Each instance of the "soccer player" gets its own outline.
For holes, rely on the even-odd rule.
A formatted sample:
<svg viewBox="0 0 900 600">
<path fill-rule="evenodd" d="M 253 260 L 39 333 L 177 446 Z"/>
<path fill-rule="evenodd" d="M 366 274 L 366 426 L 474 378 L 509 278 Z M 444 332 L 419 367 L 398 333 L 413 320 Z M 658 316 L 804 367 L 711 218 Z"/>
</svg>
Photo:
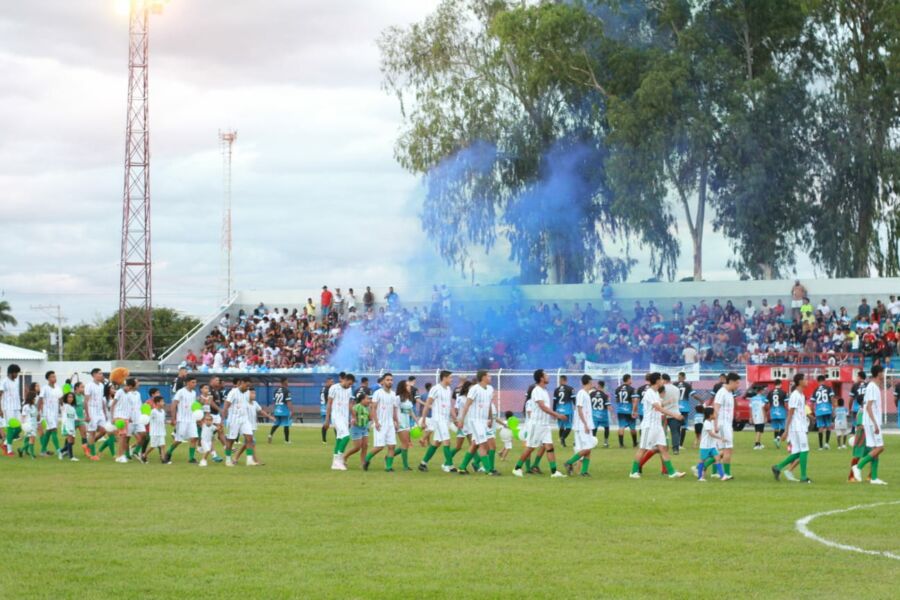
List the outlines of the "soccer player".
<svg viewBox="0 0 900 600">
<path fill-rule="evenodd" d="M 561 414 L 566 416 L 566 419 L 558 420 L 559 438 L 562 446 L 566 448 L 566 440 L 571 430 L 572 424 L 573 404 L 575 392 L 572 387 L 567 384 L 567 375 L 560 375 L 558 379 L 559 386 L 553 391 L 553 409 Z"/>
<path fill-rule="evenodd" d="M 193 416 L 193 405 L 197 400 L 196 388 L 197 380 L 195 375 L 188 375 L 184 387 L 178 390 L 172 401 L 172 413 L 171 417 L 174 431 L 174 441 L 167 451 L 167 459 L 170 463 L 173 452 L 183 442 L 189 442 L 189 463 L 194 465 L 197 461 L 195 457 L 198 437 L 197 423 Z"/>
<path fill-rule="evenodd" d="M 228 429 L 226 435 L 226 459 L 225 463 L 227 467 L 233 467 L 237 463 L 232 458 L 232 452 L 235 440 L 242 435 L 244 439 L 240 452 L 247 451 L 246 466 L 258 466 L 254 457 L 255 449 L 255 442 L 249 418 L 250 402 L 250 379 L 245 377 L 238 379 L 237 385 L 230 390 L 226 398 L 222 417 L 228 421 Z"/>
<path fill-rule="evenodd" d="M 523 477 L 522 467 L 530 457 L 535 448 L 543 447 L 549 461 L 552 478 L 565 478 L 566 475 L 557 470 L 555 455 L 552 439 L 551 424 L 551 417 L 560 420 L 566 420 L 566 416 L 552 410 L 550 398 L 546 388 L 549 379 L 543 369 L 538 369 L 533 374 L 535 385 L 532 390 L 530 397 L 535 406 L 530 420 L 525 450 L 516 464 L 513 474 L 518 477 Z"/>
<path fill-rule="evenodd" d="M 660 454 L 669 478 L 680 478 L 686 474 L 676 470 L 672 464 L 668 453 L 665 433 L 662 423 L 663 416 L 679 420 L 683 419 L 679 413 L 667 410 L 663 407 L 659 392 L 662 387 L 662 378 L 660 373 L 654 372 L 647 375 L 647 387 L 644 393 L 642 401 L 644 405 L 644 417 L 641 423 L 641 436 L 640 447 L 635 456 L 630 477 L 634 479 L 640 478 L 639 463 L 645 452 L 655 450 Z"/>
<path fill-rule="evenodd" d="M 860 460 L 852 469 L 853 476 L 856 481 L 862 481 L 861 471 L 867 464 L 871 463 L 871 485 L 888 485 L 878 478 L 879 457 L 884 451 L 883 435 L 880 429 L 880 423 L 882 419 L 882 408 L 881 379 L 883 368 L 879 365 L 874 365 L 871 370 L 871 377 L 865 389 L 864 402 L 861 409 L 863 413 L 863 426 L 865 437 L 865 446 L 869 449 L 869 453 Z"/>
<path fill-rule="evenodd" d="M 343 459 L 343 455 L 350 441 L 350 406 L 352 395 L 352 385 L 355 381 L 355 375 L 343 373 L 339 383 L 332 386 L 329 391 L 326 408 L 325 427 L 333 424 L 335 431 L 335 442 L 333 458 L 331 469 L 345 471 L 347 470 Z"/>
<path fill-rule="evenodd" d="M 715 463 L 720 478 L 724 478 L 725 474 L 722 464 L 718 460 L 718 455 L 717 442 L 721 440 L 721 436 L 715 433 L 715 423 L 713 419 L 714 411 L 713 407 L 705 407 L 702 414 L 704 419 L 701 432 L 700 451 L 700 462 L 693 469 L 700 482 L 705 482 L 705 468 Z"/>
<path fill-rule="evenodd" d="M 801 483 L 809 484 L 813 482 L 807 477 L 807 466 L 809 450 L 809 445 L 807 436 L 808 428 L 808 417 L 806 413 L 806 398 L 804 391 L 806 384 L 805 374 L 801 373 L 796 373 L 793 379 L 793 389 L 789 397 L 787 418 L 786 422 L 787 430 L 782 436 L 782 441 L 790 440 L 792 454 L 787 457 L 780 464 L 770 467 L 777 482 L 784 468 L 791 464 L 794 460 L 799 460 L 801 472 Z"/>
<path fill-rule="evenodd" d="M 40 454 L 47 455 L 48 442 L 52 440 L 57 456 L 61 460 L 63 456 L 60 448 L 57 430 L 60 412 L 60 400 L 63 394 L 62 389 L 58 384 L 55 372 L 49 370 L 45 375 L 46 382 L 41 388 L 38 398 L 38 410 L 41 422 L 45 423 L 40 440 Z"/>
<path fill-rule="evenodd" d="M 399 402 L 399 422 L 397 430 L 397 437 L 399 441 L 400 453 L 404 471 L 410 471 L 408 456 L 411 445 L 410 431 L 414 424 L 415 418 L 414 414 L 415 408 L 415 404 L 411 394 L 409 384 L 405 381 L 401 381 L 398 385 L 396 392 Z"/>
<path fill-rule="evenodd" d="M 87 426 L 90 454 L 90 461 L 100 461 L 96 449 L 96 444 L 106 433 L 105 427 L 108 420 L 107 408 L 103 380 L 103 373 L 98 367 L 91 370 L 91 380 L 85 385 L 85 418 Z"/>
<path fill-rule="evenodd" d="M 292 422 L 293 409 L 290 391 L 287 378 L 283 377 L 280 380 L 280 385 L 275 389 L 273 397 L 274 401 L 274 408 L 273 410 L 274 422 L 267 439 L 268 443 L 272 443 L 273 436 L 279 427 L 283 427 L 283 432 L 285 444 L 290 444 L 290 429 Z"/>
<path fill-rule="evenodd" d="M 127 463 L 130 452 L 128 441 L 130 425 L 134 416 L 133 403 L 140 405 L 140 396 L 137 390 L 137 379 L 128 377 L 123 387 L 116 391 L 111 409 L 114 421 L 122 420 L 126 423 L 122 429 L 117 428 L 116 435 L 118 443 L 118 448 L 115 461 L 119 463 Z"/>
<path fill-rule="evenodd" d="M 818 375 L 817 380 L 818 384 L 812 396 L 815 406 L 816 425 L 818 432 L 819 451 L 830 449 L 830 443 L 831 431 L 833 427 L 833 417 L 835 405 L 835 394 L 831 387 L 826 384 L 826 375 Z M 823 433 L 825 438 L 823 443 Z"/>
<path fill-rule="evenodd" d="M 768 402 L 768 400 L 764 393 L 764 388 L 757 388 L 753 393 L 750 400 L 751 414 L 751 420 L 754 426 L 755 434 L 754 450 L 761 450 L 765 448 L 761 441 L 765 426 L 765 407 Z"/>
<path fill-rule="evenodd" d="M 669 373 L 662 374 L 663 386 L 663 391 L 661 397 L 664 408 L 672 412 L 677 412 L 681 413 L 681 408 L 679 404 L 682 391 L 672 382 Z M 683 427 L 683 420 L 667 419 L 664 422 L 664 428 L 668 427 L 673 455 L 679 455 L 680 449 L 681 432 Z"/>
<path fill-rule="evenodd" d="M 615 389 L 616 407 L 619 428 L 618 429 L 619 447 L 624 449 L 624 433 L 626 428 L 630 429 L 633 447 L 638 447 L 636 428 L 636 419 L 638 414 L 637 399 L 636 393 L 634 389 L 631 385 L 631 374 L 625 374 L 622 378 L 622 383 Z"/>
<path fill-rule="evenodd" d="M 687 424 L 691 408 L 691 402 L 694 391 L 691 383 L 687 382 L 685 372 L 679 372 L 677 376 L 676 386 L 679 390 L 679 398 L 678 402 L 679 410 L 683 418 L 681 425 L 681 434 L 679 446 L 683 448 L 688 430 Z"/>
<path fill-rule="evenodd" d="M 781 379 L 776 379 L 772 390 L 768 395 L 770 425 L 773 429 L 774 441 L 776 448 L 780 448 L 781 438 L 785 431 L 785 421 L 787 417 L 786 399 L 786 395 L 783 389 Z"/>
<path fill-rule="evenodd" d="M 494 464 L 495 450 L 490 450 L 488 431 L 492 426 L 493 417 L 493 402 L 494 390 L 490 383 L 490 374 L 485 370 L 479 370 L 476 375 L 476 384 L 470 387 L 457 426 L 465 425 L 471 436 L 471 444 L 469 450 L 465 455 L 458 472 L 464 475 L 468 474 L 468 466 L 476 453 L 480 456 L 485 470 L 490 476 L 499 476 Z"/>
<path fill-rule="evenodd" d="M 432 443 L 428 448 L 418 468 L 422 472 L 428 470 L 428 463 L 439 447 L 443 447 L 444 461 L 442 467 L 443 472 L 455 472 L 452 452 L 449 445 L 450 441 L 449 421 L 451 416 L 452 392 L 450 388 L 452 373 L 446 369 L 439 372 L 439 383 L 430 388 L 422 413 L 421 422 L 425 423 L 430 417 L 431 428 L 433 432 Z"/>
<path fill-rule="evenodd" d="M 599 379 L 590 393 L 593 425 L 592 433 L 594 437 L 602 426 L 604 437 L 604 448 L 609 448 L 610 420 L 611 403 L 609 394 L 605 390 L 605 382 Z"/>
<path fill-rule="evenodd" d="M 535 384 L 532 383 L 526 390 L 526 400 L 524 406 L 525 423 L 520 430 L 525 432 L 525 438 L 526 445 L 531 422 L 537 411 L 536 404 L 531 397 Z M 545 451 L 543 445 L 541 445 L 532 464 L 531 457 L 526 458 L 524 464 L 524 473 L 542 475 L 539 465 Z"/>
<path fill-rule="evenodd" d="M 385 472 L 393 472 L 393 462 L 395 454 L 396 438 L 396 431 L 399 424 L 399 399 L 392 389 L 394 376 L 390 373 L 384 373 L 379 380 L 380 388 L 372 395 L 372 408 L 371 412 L 375 429 L 373 450 L 368 453 L 363 464 L 364 470 L 368 471 L 372 458 L 386 447 L 387 453 L 385 460 Z"/>
<path fill-rule="evenodd" d="M 7 377 L 0 382 L 0 418 L 4 423 L 6 428 L 5 451 L 5 456 L 13 456 L 13 443 L 20 433 L 21 427 L 14 427 L 10 424 L 12 420 L 21 420 L 21 400 L 18 378 L 20 371 L 19 365 L 10 364 L 7 369 Z"/>
<path fill-rule="evenodd" d="M 224 402 L 224 387 L 219 376 L 213 376 L 210 380 L 209 384 L 211 400 L 209 405 L 216 431 L 216 436 L 224 449 L 226 443 L 224 425 L 221 413 L 222 413 Z M 213 457 L 216 462 L 222 461 L 213 450 Z M 151 388 L 150 396 L 152 399 L 155 395 Z"/>
<path fill-rule="evenodd" d="M 575 462 L 581 461 L 581 477 L 590 477 L 589 470 L 591 451 L 597 444 L 597 440 L 593 434 L 594 426 L 592 412 L 591 390 L 593 391 L 592 379 L 590 375 L 584 374 L 581 378 L 582 388 L 576 393 L 572 427 L 575 435 L 574 444 L 575 454 L 565 462 L 569 476 L 573 475 Z"/>
<path fill-rule="evenodd" d="M 129 457 L 136 457 L 139 462 L 143 462 L 143 451 L 148 441 L 146 426 L 140 423 L 142 402 L 139 389 L 140 381 L 133 377 L 134 381 L 133 389 L 128 398 L 130 403 L 131 413 L 128 426 L 128 433 L 135 440 L 135 444 L 132 448 L 128 448 Z"/>
<path fill-rule="evenodd" d="M 78 381 L 73 384 L 72 389 L 75 396 L 76 421 L 75 425 L 80 435 L 81 447 L 83 452 L 86 457 L 90 458 L 91 454 L 88 444 L 89 439 L 86 427 L 85 406 L 85 386 L 83 382 Z"/>
<path fill-rule="evenodd" d="M 455 401 L 451 409 L 451 421 L 454 425 L 458 422 L 467 398 L 468 392 L 473 383 L 464 378 L 458 387 L 453 390 Z M 463 428 L 457 428 L 455 447 L 452 452 L 453 457 L 460 452 L 464 444 L 470 437 L 464 426 Z"/>
<path fill-rule="evenodd" d="M 853 424 L 857 421 L 856 416 L 860 410 L 864 403 L 865 390 L 867 386 L 867 376 L 865 370 L 861 370 L 856 373 L 856 380 L 851 387 L 850 395 L 851 397 L 851 407 L 850 412 Z M 851 433 L 856 434 L 856 427 L 855 425 Z"/>
<path fill-rule="evenodd" d="M 740 376 L 734 372 L 726 373 L 724 385 L 716 393 L 713 404 L 716 427 L 715 433 L 721 437 L 719 444 L 721 452 L 721 460 L 725 474 L 721 481 L 727 481 L 733 479 L 731 471 L 731 463 L 734 439 L 733 427 L 734 413 L 734 394 L 740 382 Z"/>
<path fill-rule="evenodd" d="M 327 377 L 323 386 L 320 392 L 320 416 L 322 419 L 323 424 L 321 430 L 322 443 L 327 444 L 327 434 L 328 428 L 325 424 L 326 415 L 327 413 L 326 409 L 329 390 L 334 384 L 334 377 Z"/>
</svg>

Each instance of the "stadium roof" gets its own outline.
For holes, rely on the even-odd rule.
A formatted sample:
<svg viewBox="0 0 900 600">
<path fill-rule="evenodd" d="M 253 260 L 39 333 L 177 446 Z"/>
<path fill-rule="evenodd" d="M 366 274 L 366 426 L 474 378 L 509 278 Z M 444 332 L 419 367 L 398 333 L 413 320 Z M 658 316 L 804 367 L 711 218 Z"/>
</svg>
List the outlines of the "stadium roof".
<svg viewBox="0 0 900 600">
<path fill-rule="evenodd" d="M 45 353 L 14 346 L 8 344 L 0 343 L 0 361 L 43 361 L 47 358 Z"/>
</svg>

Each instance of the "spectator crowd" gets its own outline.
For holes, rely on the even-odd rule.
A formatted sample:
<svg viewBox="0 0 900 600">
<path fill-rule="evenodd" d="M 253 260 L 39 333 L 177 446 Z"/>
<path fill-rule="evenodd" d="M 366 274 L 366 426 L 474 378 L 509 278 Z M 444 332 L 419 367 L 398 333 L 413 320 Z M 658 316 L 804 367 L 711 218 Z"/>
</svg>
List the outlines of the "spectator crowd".
<svg viewBox="0 0 900 600">
<path fill-rule="evenodd" d="M 406 307 L 392 286 L 379 299 L 369 286 L 363 293 L 324 286 L 317 303 L 310 297 L 302 308 L 270 308 L 262 303 L 251 312 L 224 315 L 198 352 L 189 351 L 183 363 L 189 368 L 213 372 L 256 372 L 343 368 L 356 370 L 449 368 L 458 371 L 485 368 L 531 369 L 535 366 L 580 370 L 585 360 L 601 363 L 632 361 L 636 368 L 645 367 L 651 362 L 671 365 L 701 362 L 705 368 L 718 369 L 741 363 L 790 362 L 813 356 L 815 362 L 842 364 L 863 355 L 887 363 L 897 351 L 900 302 L 896 296 L 870 304 L 864 297 L 854 311 L 844 306 L 832 307 L 824 297 L 814 305 L 799 280 L 791 291 L 790 307 L 778 300 L 771 304 L 764 298 L 758 306 L 749 300 L 739 308 L 730 300 L 702 300 L 688 308 L 679 300 L 665 314 L 652 302 L 635 301 L 627 312 L 605 289 L 598 308 L 590 302 L 563 310 L 555 303 L 527 304 L 520 298 L 470 314 L 463 302 L 453 302 L 447 286 L 434 286 L 430 304 Z"/>
</svg>

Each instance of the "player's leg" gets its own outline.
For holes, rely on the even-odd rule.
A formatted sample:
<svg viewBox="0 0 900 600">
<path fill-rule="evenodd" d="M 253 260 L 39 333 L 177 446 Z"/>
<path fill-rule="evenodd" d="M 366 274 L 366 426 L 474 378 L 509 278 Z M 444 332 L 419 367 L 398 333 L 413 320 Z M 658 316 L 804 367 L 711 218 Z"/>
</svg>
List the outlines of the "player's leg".
<svg viewBox="0 0 900 600">
<path fill-rule="evenodd" d="M 274 435 L 277 431 L 279 427 L 279 419 L 277 416 L 276 419 L 274 423 L 271 428 L 267 438 L 267 443 L 272 443 L 272 440 Z"/>
<path fill-rule="evenodd" d="M 629 424 L 630 432 L 632 440 L 633 448 L 638 447 L 639 443 L 638 441 L 636 427 L 636 422 L 632 418 Z"/>
<path fill-rule="evenodd" d="M 408 429 L 397 432 L 397 437 L 399 438 L 400 446 L 400 453 L 404 471 L 412 470 L 409 465 L 408 455 L 411 444 L 410 432 Z"/>
<path fill-rule="evenodd" d="M 662 444 L 656 445 L 656 448 L 662 461 L 667 474 L 671 478 L 679 478 L 684 477 L 685 473 L 676 470 L 671 461 L 666 445 Z"/>
</svg>

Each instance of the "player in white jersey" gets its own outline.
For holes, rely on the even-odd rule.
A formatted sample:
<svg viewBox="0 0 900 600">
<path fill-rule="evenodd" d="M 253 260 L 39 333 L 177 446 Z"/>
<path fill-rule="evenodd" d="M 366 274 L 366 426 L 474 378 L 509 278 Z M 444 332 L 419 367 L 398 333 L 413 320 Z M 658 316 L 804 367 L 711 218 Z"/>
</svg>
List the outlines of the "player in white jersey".
<svg viewBox="0 0 900 600">
<path fill-rule="evenodd" d="M 207 460 L 213 451 L 213 440 L 215 436 L 216 430 L 211 413 L 205 413 L 204 417 L 201 422 L 200 442 L 201 458 L 198 467 L 206 467 L 208 463 Z"/>
<path fill-rule="evenodd" d="M 102 370 L 94 367 L 91 371 L 91 380 L 85 384 L 84 399 L 85 422 L 87 423 L 88 445 L 90 452 L 90 460 L 95 461 L 99 460 L 96 448 L 97 442 L 107 433 L 105 427 L 108 421 L 108 416 Z"/>
<path fill-rule="evenodd" d="M 725 378 L 725 382 L 716 393 L 713 406 L 714 410 L 714 420 L 716 427 L 715 433 L 721 438 L 717 443 L 721 452 L 721 461 L 725 475 L 721 481 L 727 481 L 733 479 L 731 472 L 731 459 L 733 450 L 734 434 L 733 430 L 734 412 L 734 393 L 740 384 L 740 376 L 734 372 L 728 372 Z"/>
<path fill-rule="evenodd" d="M 393 377 L 391 373 L 385 373 L 379 380 L 380 388 L 372 394 L 371 411 L 374 428 L 374 447 L 366 456 L 363 466 L 364 470 L 368 471 L 372 458 L 386 447 L 387 453 L 385 460 L 385 472 L 393 472 L 393 462 L 395 454 L 396 438 L 396 432 L 399 425 L 399 399 L 392 389 L 393 383 Z"/>
<path fill-rule="evenodd" d="M 476 375 L 477 383 L 469 388 L 466 401 L 457 423 L 458 428 L 465 425 L 471 435 L 471 444 L 469 450 L 465 455 L 458 472 L 463 475 L 469 473 L 467 467 L 477 452 L 480 456 L 486 472 L 493 476 L 500 476 L 494 465 L 495 451 L 489 442 L 488 430 L 492 429 L 494 417 L 494 407 L 493 403 L 494 389 L 490 384 L 491 380 L 490 374 L 485 370 L 479 370 Z"/>
<path fill-rule="evenodd" d="M 52 371 L 48 371 L 45 375 L 46 382 L 41 388 L 38 398 L 38 410 L 42 428 L 40 453 L 47 456 L 48 443 L 52 441 L 58 458 L 62 459 L 62 454 L 59 443 L 58 430 L 60 411 L 60 401 L 63 395 L 62 388 L 58 385 L 56 374 Z"/>
<path fill-rule="evenodd" d="M 335 432 L 335 445 L 331 470 L 347 470 L 342 456 L 350 441 L 350 406 L 352 398 L 352 386 L 355 381 L 355 376 L 346 372 L 341 378 L 339 383 L 332 385 L 328 392 L 328 397 L 326 407 L 325 427 L 334 426 Z"/>
<path fill-rule="evenodd" d="M 864 403 L 861 409 L 863 413 L 863 426 L 865 438 L 865 445 L 869 452 L 852 469 L 853 476 L 856 481 L 862 481 L 862 470 L 866 464 L 871 464 L 871 484 L 878 485 L 887 485 L 884 481 L 878 478 L 879 457 L 884 451 L 883 435 L 880 427 L 883 413 L 882 394 L 881 389 L 883 368 L 879 365 L 874 365 L 871 371 L 871 377 L 866 387 L 864 397 Z"/>
<path fill-rule="evenodd" d="M 582 387 L 576 394 L 571 427 L 575 437 L 574 442 L 574 455 L 565 463 L 569 476 L 573 475 L 575 462 L 582 461 L 581 477 L 590 477 L 589 470 L 591 451 L 598 443 L 597 439 L 593 434 L 593 420 L 591 394 L 593 387 L 591 375 L 584 374 L 581 379 Z"/>
<path fill-rule="evenodd" d="M 443 369 L 439 374 L 439 383 L 431 387 L 421 413 L 420 426 L 430 423 L 430 427 L 433 433 L 432 440 L 418 468 L 422 472 L 428 471 L 427 465 L 439 447 L 443 447 L 444 461 L 441 469 L 445 472 L 455 472 L 456 470 L 453 464 L 453 456 L 450 446 L 450 431 L 449 427 L 452 410 L 452 391 L 450 387 L 452 372 Z"/>
<path fill-rule="evenodd" d="M 123 387 L 116 392 L 111 410 L 115 422 L 122 420 L 126 425 L 122 428 L 117 428 L 118 448 L 116 463 L 127 463 L 130 453 L 130 447 L 128 442 L 129 434 L 135 430 L 131 427 L 137 424 L 135 420 L 135 404 L 140 405 L 140 395 L 137 389 L 138 383 L 135 378 L 127 378 Z"/>
<path fill-rule="evenodd" d="M 245 377 L 239 379 L 237 385 L 231 389 L 226 397 L 223 417 L 228 421 L 228 428 L 226 436 L 226 466 L 233 467 L 236 463 L 232 458 L 233 443 L 243 434 L 244 439 L 240 452 L 246 450 L 247 454 L 246 466 L 258 466 L 254 457 L 255 449 L 255 442 L 251 425 L 249 421 L 247 412 L 250 404 L 249 391 L 250 379 Z"/>
<path fill-rule="evenodd" d="M 557 470 L 551 430 L 551 419 L 566 420 L 567 416 L 553 410 L 550 396 L 546 389 L 549 379 L 543 369 L 538 369 L 532 374 L 535 384 L 530 395 L 530 400 L 535 404 L 529 422 L 525 450 L 516 464 L 512 474 L 518 477 L 523 477 L 522 466 L 528 461 L 535 448 L 543 448 L 548 458 L 551 471 L 551 478 L 563 478 L 567 476 Z"/>
<path fill-rule="evenodd" d="M 197 382 L 196 376 L 188 375 L 184 385 L 175 394 L 172 400 L 171 416 L 174 432 L 174 440 L 167 452 L 167 462 L 171 462 L 173 452 L 183 442 L 189 443 L 189 463 L 196 464 L 196 451 L 198 440 L 198 430 L 197 421 L 194 416 L 194 405 L 197 401 L 197 394 L 196 390 Z"/>
<path fill-rule="evenodd" d="M 7 369 L 7 377 L 0 382 L 0 423 L 5 429 L 5 436 L 4 455 L 13 457 L 13 443 L 21 431 L 21 399 L 18 378 L 20 371 L 19 365 L 10 364 Z M 19 426 L 14 425 L 18 420 Z"/>
<path fill-rule="evenodd" d="M 165 455 L 166 429 L 166 413 L 164 407 L 164 401 L 161 395 L 152 395 L 150 401 L 151 409 L 149 427 L 149 438 L 148 447 L 144 452 L 142 458 L 142 462 L 146 462 L 152 449 L 157 449 L 160 459 L 163 464 L 167 463 Z"/>
<path fill-rule="evenodd" d="M 793 388 L 788 400 L 788 412 L 786 422 L 786 430 L 782 435 L 782 442 L 790 438 L 791 454 L 777 465 L 773 465 L 771 469 L 776 480 L 779 481 L 782 470 L 796 460 L 799 460 L 801 471 L 801 483 L 812 483 L 807 476 L 807 466 L 809 450 L 809 446 L 807 434 L 808 430 L 808 417 L 806 411 L 806 397 L 804 392 L 806 385 L 806 379 L 804 373 L 796 373 L 793 378 Z"/>
<path fill-rule="evenodd" d="M 467 399 L 468 390 L 474 383 L 464 378 L 458 387 L 453 390 L 454 401 L 451 410 L 451 422 L 456 430 L 456 438 L 455 447 L 452 452 L 453 457 L 460 452 L 470 436 L 463 426 L 461 429 L 456 426 Z"/>
<path fill-rule="evenodd" d="M 662 405 L 662 400 L 658 392 L 663 389 L 664 383 L 660 373 L 654 372 L 646 375 L 647 386 L 643 393 L 642 401 L 643 415 L 640 426 L 641 432 L 640 447 L 635 456 L 630 477 L 634 479 L 640 479 L 640 461 L 644 456 L 646 451 L 656 450 L 660 455 L 669 478 L 683 478 L 684 473 L 676 470 L 672 464 L 668 453 L 667 444 L 662 418 L 666 417 L 678 420 L 683 420 L 683 416 L 678 412 L 665 409 Z"/>
</svg>

